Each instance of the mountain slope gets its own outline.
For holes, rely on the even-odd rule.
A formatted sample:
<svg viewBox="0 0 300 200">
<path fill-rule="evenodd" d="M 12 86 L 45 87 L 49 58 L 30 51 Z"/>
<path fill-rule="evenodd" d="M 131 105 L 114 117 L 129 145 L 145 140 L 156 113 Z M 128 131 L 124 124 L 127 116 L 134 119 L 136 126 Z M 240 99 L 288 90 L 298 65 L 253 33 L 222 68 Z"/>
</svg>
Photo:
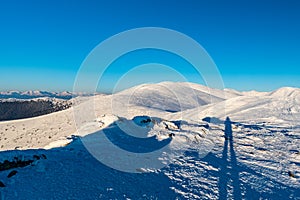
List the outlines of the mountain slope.
<svg viewBox="0 0 300 200">
<path fill-rule="evenodd" d="M 8 99 L 0 100 L 0 121 L 9 120 L 28 118 L 34 117 L 51 113 L 66 109 L 71 107 L 72 104 L 71 101 L 64 100 L 60 99 L 44 98 L 39 98 L 37 99 L 23 100 L 17 99 Z"/>
<path fill-rule="evenodd" d="M 158 84 L 146 84 L 134 87 L 118 93 L 114 97 L 114 101 L 118 102 L 122 102 L 125 104 L 129 104 L 133 105 L 140 106 L 162 110 L 170 112 L 176 112 L 197 107 L 200 106 L 223 101 L 227 97 L 231 97 L 236 96 L 217 89 L 211 89 L 207 87 L 195 84 L 189 83 L 183 83 L 163 82 Z"/>
</svg>

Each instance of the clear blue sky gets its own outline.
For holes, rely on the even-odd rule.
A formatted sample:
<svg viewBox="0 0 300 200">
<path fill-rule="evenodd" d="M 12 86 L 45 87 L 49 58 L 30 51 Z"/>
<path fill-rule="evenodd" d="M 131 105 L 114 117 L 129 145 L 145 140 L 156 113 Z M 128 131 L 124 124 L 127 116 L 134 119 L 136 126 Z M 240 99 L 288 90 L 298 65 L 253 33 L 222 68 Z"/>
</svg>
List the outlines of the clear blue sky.
<svg viewBox="0 0 300 200">
<path fill-rule="evenodd" d="M 197 41 L 205 48 L 217 65 L 223 78 L 226 87 L 242 90 L 271 90 L 284 86 L 300 87 L 300 0 L 276 0 L 212 1 L 196 0 L 178 1 L 174 0 L 166 1 L 157 0 L 145 1 L 121 0 L 117 1 L 111 0 L 106 1 L 94 0 L 79 1 L 73 0 L 25 0 L 2 0 L 0 4 L 0 90 L 49 90 L 53 91 L 72 90 L 75 77 L 80 65 L 91 50 L 102 41 L 115 34 L 129 29 L 149 26 L 170 28 L 181 32 L 191 37 Z M 116 70 L 112 70 L 107 74 L 106 79 L 118 79 L 120 72 Z M 109 90 L 109 81 L 105 81 L 103 88 Z M 159 80 L 164 78 L 157 76 Z"/>
</svg>

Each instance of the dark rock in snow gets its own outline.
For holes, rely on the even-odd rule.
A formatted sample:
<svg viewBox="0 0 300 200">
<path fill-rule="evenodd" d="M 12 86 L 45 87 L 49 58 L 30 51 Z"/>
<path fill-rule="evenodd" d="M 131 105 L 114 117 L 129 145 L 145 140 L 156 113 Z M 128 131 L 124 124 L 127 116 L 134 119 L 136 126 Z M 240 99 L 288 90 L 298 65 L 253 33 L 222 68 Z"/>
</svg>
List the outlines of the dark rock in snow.
<svg viewBox="0 0 300 200">
<path fill-rule="evenodd" d="M 14 170 L 12 171 L 8 174 L 7 178 L 11 178 L 13 176 L 17 174 L 17 172 L 18 171 Z"/>
<path fill-rule="evenodd" d="M 32 157 L 36 160 L 39 160 L 40 158 L 40 156 L 36 155 L 35 155 Z"/>
<path fill-rule="evenodd" d="M 171 138 L 175 137 L 175 134 L 174 133 L 170 133 L 169 136 Z"/>
<path fill-rule="evenodd" d="M 0 181 L 0 187 L 6 187 L 2 181 Z"/>
<path fill-rule="evenodd" d="M 295 174 L 293 172 L 289 171 L 288 170 L 288 175 L 293 178 L 295 178 Z"/>
</svg>

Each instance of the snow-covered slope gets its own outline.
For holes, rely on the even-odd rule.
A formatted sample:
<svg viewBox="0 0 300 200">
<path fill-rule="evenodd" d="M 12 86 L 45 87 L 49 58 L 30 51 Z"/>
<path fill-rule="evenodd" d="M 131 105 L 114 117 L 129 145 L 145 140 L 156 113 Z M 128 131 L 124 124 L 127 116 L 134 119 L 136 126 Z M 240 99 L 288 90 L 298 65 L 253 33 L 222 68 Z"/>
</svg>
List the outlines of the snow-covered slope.
<svg viewBox="0 0 300 200">
<path fill-rule="evenodd" d="M 247 121 L 260 122 L 281 123 L 287 125 L 293 126 L 297 125 L 300 120 L 300 102 L 298 97 L 294 98 L 282 97 L 281 98 L 269 96 L 239 96 L 241 97 L 232 98 L 215 104 L 203 106 L 199 108 L 192 109 L 185 111 L 182 113 L 176 113 L 172 115 L 176 118 L 183 115 L 191 119 L 195 118 L 195 120 L 200 118 L 201 119 L 208 116 L 220 118 L 224 119 L 226 116 L 230 116 L 234 121 Z"/>
<path fill-rule="evenodd" d="M 300 89 L 298 88 L 286 87 L 282 87 L 284 88 L 281 88 L 277 90 L 270 93 L 270 96 L 281 98 L 297 98 L 299 101 L 300 93 Z"/>
<path fill-rule="evenodd" d="M 223 101 L 224 99 L 237 96 L 221 90 L 209 88 L 208 87 L 191 83 L 181 83 L 167 82 L 163 82 L 158 84 L 146 84 L 137 86 L 119 93 L 114 96 L 114 101 L 124 103 L 128 105 L 133 105 L 146 107 L 169 112 L 176 112 L 197 107 L 200 106 Z"/>
<path fill-rule="evenodd" d="M 0 188 L 1 199 L 152 199 L 300 199 L 300 114 L 300 102 L 297 88 L 283 88 L 271 93 L 237 93 L 229 90 L 223 91 L 204 87 L 196 84 L 164 82 L 160 84 L 144 85 L 138 86 L 113 95 L 78 98 L 74 103 L 74 108 L 34 118 L 4 122 L 0 122 L 0 143 L 2 151 L 0 155 L 0 180 L 5 187 Z M 89 118 L 89 113 L 94 113 L 95 118 Z M 161 168 L 153 164 L 163 164 Z"/>
</svg>

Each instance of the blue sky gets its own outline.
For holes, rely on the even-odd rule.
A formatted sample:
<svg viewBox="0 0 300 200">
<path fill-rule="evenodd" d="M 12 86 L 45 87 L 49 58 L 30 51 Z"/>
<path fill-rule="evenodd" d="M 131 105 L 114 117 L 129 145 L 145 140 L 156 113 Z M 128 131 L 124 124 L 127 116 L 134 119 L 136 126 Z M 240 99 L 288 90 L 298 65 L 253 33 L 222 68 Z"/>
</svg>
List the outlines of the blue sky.
<svg viewBox="0 0 300 200">
<path fill-rule="evenodd" d="M 34 0 L 21 1 L 11 0 L 0 1 L 0 90 L 48 90 L 53 91 L 72 90 L 77 71 L 89 52 L 104 40 L 118 33 L 129 29 L 143 27 L 162 27 L 176 30 L 189 36 L 201 44 L 210 55 L 216 64 L 222 76 L 225 87 L 241 90 L 252 90 L 268 91 L 284 86 L 300 87 L 300 1 L 294 0 L 230 1 L 203 1 L 199 0 L 175 1 L 160 1 L 156 0 L 148 1 L 114 1 L 78 1 L 64 0 L 60 1 Z M 115 61 L 115 65 L 125 63 L 130 67 L 142 57 L 153 58 L 142 60 L 146 62 L 156 62 L 169 65 L 174 67 L 182 61 L 172 61 L 173 57 L 164 52 L 160 54 L 154 51 L 149 51 L 133 56 Z M 177 76 L 172 76 L 167 69 L 158 74 L 155 65 L 151 74 L 151 66 L 146 66 L 144 74 L 143 70 L 134 70 L 130 80 L 138 80 L 124 82 L 123 88 L 152 78 L 154 82 L 164 80 L 175 80 Z M 99 87 L 103 91 L 109 91 L 122 75 L 118 67 L 112 67 L 105 76 Z M 194 77 L 191 69 L 182 62 L 181 73 L 187 76 L 194 82 L 204 83 L 203 81 Z M 146 74 L 148 79 L 141 78 Z"/>
</svg>

